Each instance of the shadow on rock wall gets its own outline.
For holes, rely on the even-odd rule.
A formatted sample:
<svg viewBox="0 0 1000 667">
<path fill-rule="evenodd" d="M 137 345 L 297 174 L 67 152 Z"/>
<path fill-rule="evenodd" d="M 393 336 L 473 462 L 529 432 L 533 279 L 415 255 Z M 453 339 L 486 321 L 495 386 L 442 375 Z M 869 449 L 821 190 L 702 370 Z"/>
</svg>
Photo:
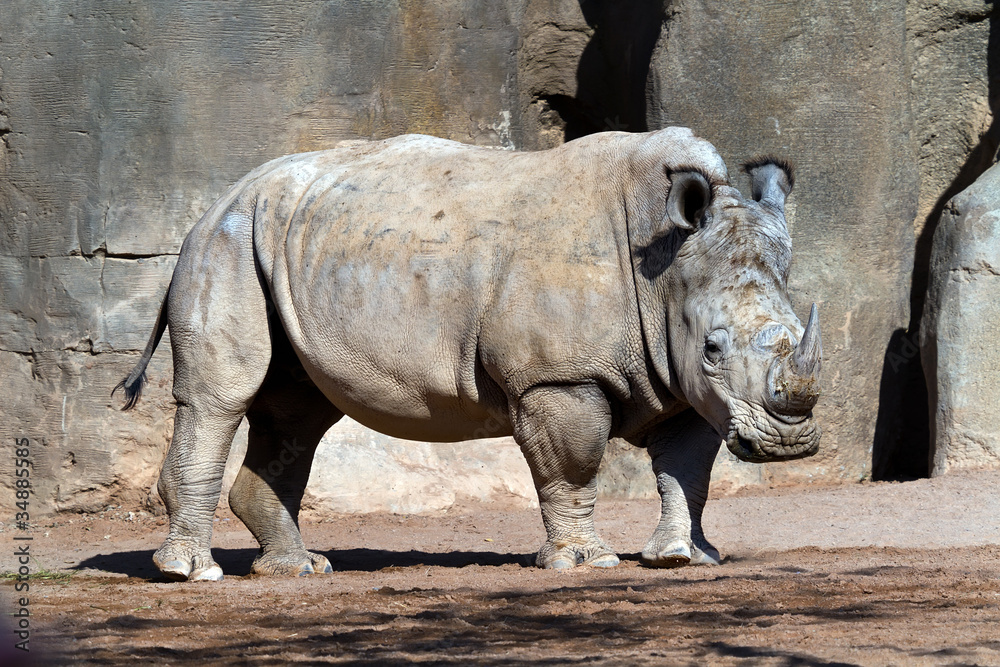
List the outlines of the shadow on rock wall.
<svg viewBox="0 0 1000 667">
<path fill-rule="evenodd" d="M 609 130 L 643 132 L 649 129 L 646 117 L 649 67 L 665 16 L 664 2 L 645 0 L 618 2 L 611 0 L 580 0 L 580 9 L 593 34 L 580 57 L 577 73 L 577 91 L 575 96 L 557 94 L 540 96 L 565 122 L 565 140 L 569 141 L 589 134 Z"/>
<path fill-rule="evenodd" d="M 872 472 L 875 480 L 900 479 L 929 476 L 931 459 L 928 396 L 924 371 L 920 359 L 918 338 L 929 281 L 929 265 L 933 237 L 948 201 L 967 188 L 995 162 L 1000 144 L 1000 8 L 994 6 L 985 19 L 989 21 L 989 36 L 987 46 L 987 64 L 988 104 L 993 120 L 949 185 L 936 200 L 925 220 L 916 242 L 910 300 L 910 321 L 907 329 L 894 332 L 887 347 L 880 388 L 879 409 L 873 448 Z"/>
</svg>

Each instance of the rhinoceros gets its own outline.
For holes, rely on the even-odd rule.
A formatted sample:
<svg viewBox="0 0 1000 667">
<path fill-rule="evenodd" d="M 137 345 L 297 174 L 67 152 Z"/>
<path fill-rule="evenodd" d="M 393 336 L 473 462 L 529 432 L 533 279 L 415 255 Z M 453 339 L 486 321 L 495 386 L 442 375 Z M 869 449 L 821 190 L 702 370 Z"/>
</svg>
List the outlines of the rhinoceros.
<svg viewBox="0 0 1000 667">
<path fill-rule="evenodd" d="M 595 531 L 596 473 L 610 437 L 648 449 L 662 502 L 660 522 L 641 556 L 652 567 L 719 562 L 719 552 L 706 539 L 700 524 L 713 462 L 722 441 L 739 459 L 758 462 L 805 457 L 818 451 L 820 432 L 811 413 L 817 399 L 821 344 L 815 303 L 805 328 L 793 312 L 787 292 L 791 245 L 783 208 L 794 179 L 786 162 L 768 157 L 745 164 L 752 186 L 752 199 L 731 186 L 725 164 L 711 144 L 681 127 L 646 133 L 601 133 L 540 152 L 505 152 L 415 134 L 278 158 L 247 174 L 207 211 L 184 242 L 153 332 L 136 368 L 121 382 L 128 409 L 139 399 L 148 363 L 166 327 L 170 326 L 174 365 L 175 430 L 157 487 L 169 514 L 169 533 L 153 560 L 166 578 L 209 581 L 223 576 L 210 551 L 213 515 L 232 438 L 244 415 L 250 424 L 247 456 L 229 495 L 230 506 L 261 544 L 252 571 L 264 574 L 307 574 L 333 571 L 325 556 L 306 550 L 298 528 L 298 512 L 316 447 L 324 433 L 346 414 L 377 431 L 404 439 L 445 442 L 511 434 L 529 463 L 547 536 L 536 557 L 538 567 L 614 566 L 620 559 Z"/>
</svg>

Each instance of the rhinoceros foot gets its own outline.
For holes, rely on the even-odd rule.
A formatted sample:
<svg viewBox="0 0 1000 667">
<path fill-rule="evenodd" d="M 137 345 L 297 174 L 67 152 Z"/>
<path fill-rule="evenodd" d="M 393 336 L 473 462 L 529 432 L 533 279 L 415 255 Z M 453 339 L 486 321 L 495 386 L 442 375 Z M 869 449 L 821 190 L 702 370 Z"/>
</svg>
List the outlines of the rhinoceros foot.
<svg viewBox="0 0 1000 667">
<path fill-rule="evenodd" d="M 333 567 L 325 556 L 304 550 L 291 552 L 279 553 L 262 553 L 257 556 L 252 566 L 252 573 L 263 575 L 280 575 L 303 576 L 318 573 L 333 573 Z"/>
<path fill-rule="evenodd" d="M 619 558 L 607 545 L 599 541 L 581 544 L 571 544 L 564 542 L 555 543 L 548 540 L 539 551 L 536 557 L 536 566 L 546 569 L 569 569 L 581 565 L 589 565 L 595 567 L 613 567 L 619 564 Z"/>
<path fill-rule="evenodd" d="M 642 564 L 649 567 L 672 568 L 690 565 L 718 565 L 720 561 L 719 551 L 706 543 L 704 550 L 679 538 L 662 544 L 654 536 L 642 551 L 641 558 Z"/>
<path fill-rule="evenodd" d="M 210 550 L 193 547 L 180 543 L 167 541 L 153 556 L 154 563 L 160 571 L 166 578 L 176 581 L 217 581 L 223 579 L 223 572 L 220 566 L 212 559 Z"/>
<path fill-rule="evenodd" d="M 652 567 L 672 568 L 687 565 L 692 561 L 691 547 L 684 540 L 677 540 L 661 545 L 654 539 L 644 548 L 641 557 L 642 564 Z"/>
</svg>

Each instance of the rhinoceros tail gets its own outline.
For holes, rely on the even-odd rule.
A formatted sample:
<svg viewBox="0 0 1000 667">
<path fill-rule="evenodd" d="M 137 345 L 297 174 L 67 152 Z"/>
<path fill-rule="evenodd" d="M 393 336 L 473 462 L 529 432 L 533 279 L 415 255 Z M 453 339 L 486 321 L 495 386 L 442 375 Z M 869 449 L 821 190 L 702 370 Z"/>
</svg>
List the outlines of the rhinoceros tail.
<svg viewBox="0 0 1000 667">
<path fill-rule="evenodd" d="M 153 332 L 139 361 L 126 378 L 117 384 L 111 392 L 112 398 L 119 389 L 124 389 L 125 402 L 121 410 L 126 411 L 132 409 L 140 399 L 144 385 L 147 379 L 146 369 L 153 354 L 162 337 L 167 325 L 167 296 L 165 296 L 161 306 Z"/>
</svg>

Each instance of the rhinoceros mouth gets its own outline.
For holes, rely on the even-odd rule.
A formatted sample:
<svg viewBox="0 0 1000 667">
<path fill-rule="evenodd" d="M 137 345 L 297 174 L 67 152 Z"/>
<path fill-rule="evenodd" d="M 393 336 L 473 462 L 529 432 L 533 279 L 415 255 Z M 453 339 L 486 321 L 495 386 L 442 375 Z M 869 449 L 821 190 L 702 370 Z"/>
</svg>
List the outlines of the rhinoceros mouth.
<svg viewBox="0 0 1000 667">
<path fill-rule="evenodd" d="M 820 429 L 810 417 L 793 423 L 776 418 L 765 411 L 764 414 L 752 419 L 734 418 L 730 420 L 725 441 L 728 449 L 736 456 L 742 460 L 750 462 L 762 462 L 799 459 L 811 456 L 818 451 L 820 436 Z"/>
<path fill-rule="evenodd" d="M 810 412 L 804 415 L 784 415 L 773 411 L 765 407 L 765 411 L 769 419 L 786 426 L 791 426 L 803 424 L 807 421 L 812 419 L 812 413 Z"/>
</svg>

